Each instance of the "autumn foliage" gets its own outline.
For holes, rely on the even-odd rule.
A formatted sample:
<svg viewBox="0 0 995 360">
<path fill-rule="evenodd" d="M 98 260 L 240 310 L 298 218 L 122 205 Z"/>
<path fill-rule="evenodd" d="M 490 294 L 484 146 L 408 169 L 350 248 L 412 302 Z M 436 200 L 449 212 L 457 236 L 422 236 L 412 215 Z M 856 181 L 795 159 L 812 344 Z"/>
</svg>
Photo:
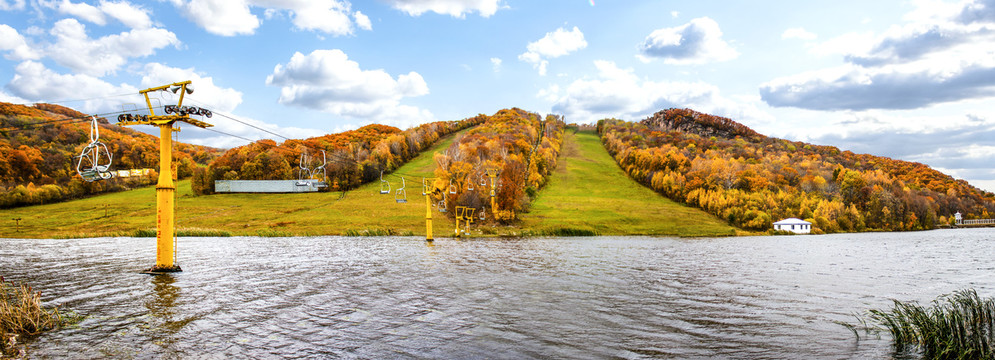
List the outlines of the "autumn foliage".
<svg viewBox="0 0 995 360">
<path fill-rule="evenodd" d="M 305 139 L 292 139 L 279 144 L 272 140 L 262 140 L 243 146 L 230 149 L 204 169 L 198 169 L 192 184 L 194 192 L 200 194 L 214 193 L 214 180 L 289 180 L 299 178 L 298 170 L 301 165 L 301 155 L 305 150 L 312 158 L 311 164 L 303 164 L 311 169 L 321 165 L 321 150 L 325 150 L 325 176 L 331 190 L 348 190 L 379 178 L 381 170 L 389 173 L 405 163 L 433 144 L 441 137 L 481 123 L 481 119 L 472 118 L 459 121 L 443 121 L 424 124 L 402 131 L 394 127 L 377 124 L 368 125 L 355 130 Z"/>
<path fill-rule="evenodd" d="M 435 201 L 445 201 L 445 205 L 449 210 L 461 205 L 487 212 L 485 218 L 506 222 L 514 221 L 519 213 L 528 210 L 528 205 L 547 180 L 549 174 L 555 167 L 562 143 L 564 124 L 561 118 L 551 115 L 543 119 L 537 114 L 515 108 L 501 110 L 491 116 L 479 115 L 482 125 L 470 130 L 456 141 L 443 153 L 436 153 L 435 158 L 437 166 L 435 188 L 443 190 Z M 498 172 L 493 209 L 490 200 L 490 179 L 486 173 L 488 168 Z"/>
<path fill-rule="evenodd" d="M 0 208 L 56 202 L 152 184 L 156 181 L 156 175 L 85 182 L 76 172 L 76 157 L 89 142 L 90 124 L 88 115 L 66 107 L 50 104 L 40 104 L 28 106 L 0 102 Z M 106 119 L 99 118 L 100 139 L 113 155 L 111 170 L 120 170 L 150 168 L 158 169 L 159 138 L 127 128 L 109 124 Z M 220 152 L 216 149 L 180 143 L 175 143 L 174 148 L 174 163 L 181 178 L 190 176 L 197 163 L 206 164 Z"/>
<path fill-rule="evenodd" d="M 699 207 L 740 227 L 752 230 L 769 230 L 772 222 L 789 217 L 798 217 L 813 222 L 816 229 L 826 232 L 876 230 L 910 230 L 931 229 L 950 220 L 955 212 L 961 212 L 967 218 L 988 218 L 995 213 L 995 195 L 985 192 L 921 164 L 840 150 L 834 147 L 814 145 L 767 137 L 731 120 L 684 109 L 667 109 L 639 123 L 608 119 L 599 121 L 598 128 L 603 144 L 619 165 L 633 179 L 676 201 Z"/>
</svg>

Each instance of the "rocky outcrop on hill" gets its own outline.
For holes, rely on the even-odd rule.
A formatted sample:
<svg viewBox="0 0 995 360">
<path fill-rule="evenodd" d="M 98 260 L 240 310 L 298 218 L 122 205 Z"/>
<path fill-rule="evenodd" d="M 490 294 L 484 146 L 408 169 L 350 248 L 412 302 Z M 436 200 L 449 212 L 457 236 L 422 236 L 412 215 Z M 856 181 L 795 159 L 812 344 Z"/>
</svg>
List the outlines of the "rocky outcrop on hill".
<svg viewBox="0 0 995 360">
<path fill-rule="evenodd" d="M 668 131 L 677 131 L 695 134 L 704 137 L 734 138 L 738 136 L 749 138 L 762 137 L 758 133 L 746 126 L 727 118 L 701 113 L 693 110 L 673 108 L 662 110 L 639 122 L 648 127 Z"/>
</svg>

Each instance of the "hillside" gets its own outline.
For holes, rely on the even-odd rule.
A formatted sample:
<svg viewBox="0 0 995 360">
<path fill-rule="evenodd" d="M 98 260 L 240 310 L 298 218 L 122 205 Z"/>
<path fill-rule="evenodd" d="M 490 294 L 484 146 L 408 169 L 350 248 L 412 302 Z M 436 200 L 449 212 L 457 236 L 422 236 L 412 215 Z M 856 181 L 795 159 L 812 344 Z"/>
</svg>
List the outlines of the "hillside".
<svg viewBox="0 0 995 360">
<path fill-rule="evenodd" d="M 736 229 L 723 221 L 698 209 L 674 202 L 633 181 L 617 166 L 601 145 L 597 134 L 592 131 L 582 131 L 576 132 L 568 130 L 564 136 L 563 147 L 557 168 L 553 172 L 547 185 L 538 195 L 529 213 L 521 215 L 521 227 L 540 234 L 582 233 L 608 235 L 725 236 L 737 234 Z"/>
<path fill-rule="evenodd" d="M 921 164 L 840 150 L 834 147 L 795 142 L 764 136 L 732 120 L 684 109 L 667 109 L 637 123 L 611 119 L 599 121 L 598 128 L 604 146 L 622 168 L 635 180 L 676 201 L 699 207 L 742 228 L 761 231 L 770 229 L 772 221 L 790 217 L 808 219 L 820 231 L 911 230 L 930 229 L 951 221 L 954 212 L 961 212 L 967 218 L 988 218 L 995 213 L 995 196 Z"/>
<path fill-rule="evenodd" d="M 28 106 L 0 102 L 0 208 L 55 202 L 107 192 L 119 191 L 155 183 L 155 173 L 137 177 L 121 178 L 92 182 L 84 182 L 76 172 L 76 157 L 89 142 L 91 124 L 89 115 L 59 105 L 43 104 Z M 132 129 L 111 124 L 104 118 L 99 118 L 100 141 L 104 143 L 113 156 L 111 170 L 147 169 L 158 169 L 158 138 Z M 181 178 L 191 175 L 196 164 L 206 164 L 221 152 L 215 148 L 178 143 L 174 146 L 177 169 Z"/>
<path fill-rule="evenodd" d="M 204 235 L 293 236 L 340 235 L 370 233 L 424 236 L 425 230 L 425 200 L 420 194 L 422 177 L 431 177 L 437 170 L 436 156 L 447 151 L 467 134 L 467 130 L 443 138 L 386 177 L 396 191 L 403 173 L 407 184 L 408 203 L 397 203 L 394 194 L 380 194 L 378 181 L 344 192 L 289 194 L 236 194 L 197 196 L 192 193 L 189 180 L 181 180 L 177 185 L 176 220 L 179 236 Z M 596 134 L 583 132 L 563 137 L 563 150 L 557 168 L 550 173 L 547 185 L 539 192 L 530 212 L 521 214 L 521 222 L 503 226 L 491 218 L 476 221 L 471 227 L 473 235 L 555 234 L 563 230 L 586 230 L 605 235 L 646 234 L 692 236 L 734 235 L 736 229 L 699 210 L 672 202 L 626 178 L 600 145 Z M 0 238 L 22 237 L 37 238 L 66 237 L 131 236 L 155 226 L 155 192 L 153 186 L 143 188 L 61 203 L 0 210 L 1 219 L 21 218 L 19 229 L 8 219 L 0 229 Z M 435 238 L 451 237 L 454 221 L 433 207 Z"/>
</svg>

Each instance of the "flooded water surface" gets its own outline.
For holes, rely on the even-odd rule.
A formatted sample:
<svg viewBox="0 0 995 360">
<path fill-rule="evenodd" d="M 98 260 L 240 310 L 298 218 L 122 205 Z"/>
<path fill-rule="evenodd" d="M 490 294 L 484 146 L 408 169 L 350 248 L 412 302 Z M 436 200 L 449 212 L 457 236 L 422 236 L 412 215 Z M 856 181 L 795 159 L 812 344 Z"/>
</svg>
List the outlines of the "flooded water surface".
<svg viewBox="0 0 995 360">
<path fill-rule="evenodd" d="M 898 233 L 699 239 L 628 237 L 451 240 L 439 239 L 431 246 L 415 237 L 357 238 L 329 237 L 297 238 L 179 238 L 177 262 L 185 271 L 156 277 L 138 273 L 154 264 L 155 239 L 111 238 L 61 240 L 0 239 L 0 275 L 42 291 L 44 301 L 88 316 L 79 326 L 47 333 L 29 342 L 32 358 L 489 358 L 891 358 L 888 335 L 860 339 L 836 321 L 854 322 L 853 314 L 890 306 L 890 299 L 927 301 L 959 289 L 974 288 L 983 296 L 995 296 L 995 229 Z"/>
</svg>

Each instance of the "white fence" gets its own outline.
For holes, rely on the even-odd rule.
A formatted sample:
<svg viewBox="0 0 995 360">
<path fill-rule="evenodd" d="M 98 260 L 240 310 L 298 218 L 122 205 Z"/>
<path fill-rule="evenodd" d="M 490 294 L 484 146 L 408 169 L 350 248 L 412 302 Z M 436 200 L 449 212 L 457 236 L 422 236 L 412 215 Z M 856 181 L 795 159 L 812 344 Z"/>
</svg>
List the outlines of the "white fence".
<svg viewBox="0 0 995 360">
<path fill-rule="evenodd" d="M 220 193 L 287 193 L 310 192 L 318 192 L 318 182 L 311 180 L 302 181 L 296 180 L 215 180 L 215 192 Z"/>
<path fill-rule="evenodd" d="M 995 219 L 973 219 L 969 220 L 962 220 L 957 224 L 960 225 L 995 225 Z"/>
</svg>

